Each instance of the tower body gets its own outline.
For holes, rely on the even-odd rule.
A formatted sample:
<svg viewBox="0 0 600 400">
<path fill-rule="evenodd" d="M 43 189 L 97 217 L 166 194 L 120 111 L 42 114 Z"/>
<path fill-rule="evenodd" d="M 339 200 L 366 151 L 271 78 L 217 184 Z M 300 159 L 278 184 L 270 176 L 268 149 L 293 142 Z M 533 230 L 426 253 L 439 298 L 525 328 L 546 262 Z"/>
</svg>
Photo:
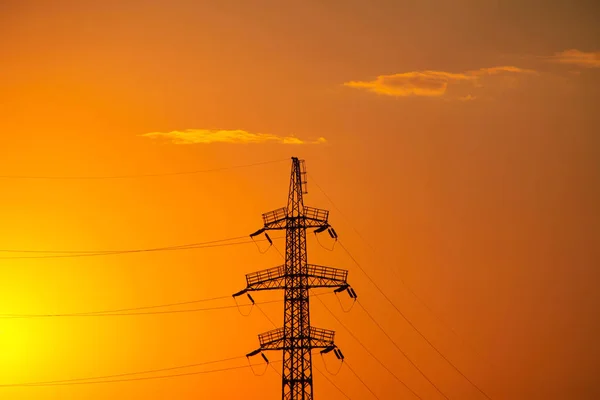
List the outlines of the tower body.
<svg viewBox="0 0 600 400">
<path fill-rule="evenodd" d="M 347 282 L 347 271 L 340 269 L 307 263 L 306 229 L 314 229 L 316 234 L 327 230 L 332 237 L 337 239 L 337 235 L 328 222 L 328 211 L 304 205 L 303 196 L 306 192 L 306 174 L 304 161 L 293 157 L 287 206 L 263 214 L 264 227 L 253 233 L 251 237 L 259 235 L 268 230 L 285 230 L 286 242 L 285 263 L 280 266 L 263 270 L 246 275 L 247 287 L 233 296 L 239 296 L 250 291 L 275 290 L 284 290 L 284 326 L 259 335 L 260 348 L 247 355 L 252 356 L 268 350 L 278 350 L 283 352 L 282 400 L 313 400 L 312 349 L 322 349 L 322 353 L 333 351 L 339 359 L 344 358 L 334 343 L 334 331 L 313 327 L 310 323 L 309 288 L 334 288 L 336 293 L 345 290 L 354 298 L 355 294 Z M 272 243 L 271 239 L 267 236 L 267 240 Z"/>
<path fill-rule="evenodd" d="M 285 271 L 284 318 L 284 333 L 282 399 L 287 400 L 297 399 L 308 400 L 313 400 L 312 373 L 312 361 L 310 337 L 310 316 L 308 270 L 306 240 L 306 229 L 303 199 L 303 173 L 301 172 L 299 160 L 295 159 L 292 166 L 292 172 L 287 209 Z"/>
</svg>

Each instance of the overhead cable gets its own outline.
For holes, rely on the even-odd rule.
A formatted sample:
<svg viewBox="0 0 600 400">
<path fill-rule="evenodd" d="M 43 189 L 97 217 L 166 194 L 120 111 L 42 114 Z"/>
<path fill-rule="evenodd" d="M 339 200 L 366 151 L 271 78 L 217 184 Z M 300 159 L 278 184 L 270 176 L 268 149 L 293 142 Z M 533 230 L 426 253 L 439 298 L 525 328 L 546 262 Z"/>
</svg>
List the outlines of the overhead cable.
<svg viewBox="0 0 600 400">
<path fill-rule="evenodd" d="M 449 359 L 420 331 L 392 301 L 382 289 L 377 284 L 350 253 L 340 240 L 340 245 L 348 255 L 373 285 L 396 311 L 425 341 L 429 346 L 433 349 L 457 372 L 484 396 L 488 399 L 491 400 L 490 396 L 471 380 Z"/>
<path fill-rule="evenodd" d="M 139 375 L 183 369 L 191 368 L 235 360 L 245 358 L 245 356 L 237 356 L 223 359 L 191 364 L 164 368 L 117 374 L 97 376 L 92 377 L 67 379 L 59 380 L 45 381 L 11 384 L 0 384 L 0 387 L 29 386 L 46 385 L 60 383 L 65 383 L 103 379 L 116 378 L 128 376 Z"/>
<path fill-rule="evenodd" d="M 0 175 L 0 179 L 17 179 L 40 180 L 99 180 L 122 179 L 160 177 L 182 175 L 187 175 L 214 172 L 251 167 L 288 161 L 287 159 L 283 160 L 276 160 L 261 162 L 230 166 L 199 170 L 173 172 L 138 174 L 114 175 L 104 175 L 70 176 L 29 175 Z"/>
<path fill-rule="evenodd" d="M 18 384 L 0 385 L 0 388 L 7 387 L 27 387 L 50 386 L 61 386 L 82 385 L 97 384 L 114 383 L 138 381 L 164 379 L 187 376 L 215 373 L 250 368 L 255 365 L 260 365 L 258 364 L 239 366 L 225 368 L 191 372 L 175 374 L 144 377 L 129 378 L 121 379 L 99 380 L 76 381 L 57 383 L 36 383 Z M 281 361 L 272 361 L 273 364 Z"/>
<path fill-rule="evenodd" d="M 462 337 L 441 317 L 413 290 L 400 275 L 394 267 L 392 270 L 401 283 L 410 293 L 415 299 L 421 303 L 434 318 L 438 320 L 438 322 L 448 330 L 465 345 L 471 349 L 476 355 L 482 358 L 481 354 L 468 342 Z M 354 226 L 349 219 L 333 201 L 330 197 L 315 180 L 313 175 L 311 174 L 311 179 L 315 185 L 332 205 L 348 223 L 357 235 L 369 248 L 375 254 L 376 250 Z"/>
<path fill-rule="evenodd" d="M 204 242 L 173 246 L 152 248 L 138 249 L 112 250 L 102 250 L 94 252 L 90 251 L 58 251 L 54 250 L 50 251 L 40 250 L 0 250 L 0 252 L 27 253 L 42 253 L 46 255 L 26 256 L 0 256 L 0 260 L 27 259 L 69 258 L 90 257 L 105 256 L 136 253 L 170 251 L 189 250 L 233 246 L 245 244 L 254 243 L 254 240 L 245 240 L 241 241 L 245 236 L 240 237 Z M 263 241 L 267 239 L 259 239 L 255 241 Z"/>
<path fill-rule="evenodd" d="M 369 350 L 357 336 L 337 317 L 321 299 L 317 297 L 318 300 L 329 313 L 350 335 L 370 356 L 391 375 L 403 386 L 413 394 L 417 399 L 424 400 L 412 389 L 390 369 L 373 353 Z"/>
<path fill-rule="evenodd" d="M 396 348 L 409 362 L 443 397 L 447 400 L 449 400 L 448 396 L 423 372 L 409 356 L 405 353 L 393 339 L 383 328 L 375 319 L 368 310 L 364 307 L 360 301 L 357 301 L 358 304 L 369 317 L 374 324 L 381 330 L 388 339 Z"/>
</svg>

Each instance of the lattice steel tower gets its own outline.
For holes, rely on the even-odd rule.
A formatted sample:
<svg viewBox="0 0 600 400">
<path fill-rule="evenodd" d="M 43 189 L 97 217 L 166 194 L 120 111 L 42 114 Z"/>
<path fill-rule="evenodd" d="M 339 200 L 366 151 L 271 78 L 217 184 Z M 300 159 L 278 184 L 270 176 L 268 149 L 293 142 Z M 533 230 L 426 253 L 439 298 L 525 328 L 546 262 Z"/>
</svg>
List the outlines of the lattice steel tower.
<svg viewBox="0 0 600 400">
<path fill-rule="evenodd" d="M 316 228 L 315 233 L 327 231 L 335 240 L 338 236 L 328 222 L 328 211 L 303 205 L 303 194 L 307 194 L 305 162 L 293 157 L 288 202 L 286 207 L 263 214 L 264 227 L 251 235 L 253 237 L 264 233 L 270 241 L 266 230 L 286 230 L 286 252 L 284 265 L 246 275 L 247 287 L 233 296 L 243 295 L 249 291 L 284 289 L 284 326 L 259 335 L 260 348 L 248 354 L 250 356 L 258 354 L 265 350 L 283 350 L 282 393 L 282 400 L 313 400 L 312 349 L 322 349 L 322 353 L 333 351 L 340 360 L 343 356 L 334 343 L 334 331 L 318 328 L 310 326 L 309 288 L 336 288 L 335 292 L 347 291 L 351 297 L 356 298 L 356 294 L 347 283 L 348 271 L 339 269 L 311 264 L 307 263 L 306 228 Z"/>
</svg>

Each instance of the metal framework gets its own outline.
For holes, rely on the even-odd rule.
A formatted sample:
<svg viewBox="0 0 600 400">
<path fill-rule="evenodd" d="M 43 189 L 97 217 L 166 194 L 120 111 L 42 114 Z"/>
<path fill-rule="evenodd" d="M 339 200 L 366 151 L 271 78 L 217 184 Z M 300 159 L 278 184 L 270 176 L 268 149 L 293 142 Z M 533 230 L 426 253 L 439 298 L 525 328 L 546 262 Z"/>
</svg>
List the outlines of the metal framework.
<svg viewBox="0 0 600 400">
<path fill-rule="evenodd" d="M 319 265 L 307 264 L 306 228 L 316 228 L 316 233 L 327 230 L 332 237 L 338 238 L 328 222 L 329 211 L 305 206 L 302 197 L 306 192 L 306 172 L 304 160 L 293 157 L 288 200 L 287 207 L 282 208 L 263 214 L 264 227 L 251 235 L 253 237 L 269 230 L 286 230 L 286 252 L 284 265 L 252 273 L 246 275 L 247 288 L 233 295 L 238 296 L 251 291 L 284 289 L 284 326 L 259 335 L 260 348 L 248 354 L 250 356 L 258 354 L 265 350 L 283 350 L 282 393 L 282 400 L 313 400 L 312 349 L 322 349 L 323 354 L 334 350 L 334 354 L 342 360 L 343 356 L 334 343 L 334 331 L 314 327 L 310 326 L 309 288 L 336 288 L 335 292 L 347 290 L 351 297 L 356 298 L 354 290 L 350 288 L 347 282 L 348 271 Z"/>
</svg>

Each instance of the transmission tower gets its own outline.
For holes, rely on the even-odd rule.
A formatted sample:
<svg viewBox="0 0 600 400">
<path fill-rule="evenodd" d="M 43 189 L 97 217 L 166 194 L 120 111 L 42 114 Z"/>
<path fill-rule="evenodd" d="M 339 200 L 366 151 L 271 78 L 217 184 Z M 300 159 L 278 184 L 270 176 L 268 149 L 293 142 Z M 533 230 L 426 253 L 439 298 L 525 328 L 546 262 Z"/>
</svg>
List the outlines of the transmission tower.
<svg viewBox="0 0 600 400">
<path fill-rule="evenodd" d="M 321 354 L 333 351 L 337 358 L 343 360 L 343 355 L 334 343 L 334 331 L 310 326 L 309 289 L 316 288 L 334 288 L 336 293 L 346 290 L 351 297 L 355 299 L 357 295 L 347 282 L 348 271 L 319 265 L 307 264 L 306 228 L 315 228 L 315 234 L 327 231 L 332 238 L 337 239 L 337 235 L 328 222 L 329 211 L 305 206 L 302 197 L 306 192 L 306 172 L 304 160 L 293 157 L 289 192 L 287 206 L 267 213 L 263 214 L 264 227 L 249 236 L 253 237 L 265 233 L 267 239 L 271 242 L 266 230 L 286 230 L 286 252 L 284 265 L 245 275 L 248 287 L 232 296 L 236 297 L 254 291 L 284 289 L 284 326 L 259 335 L 260 348 L 248 354 L 249 357 L 260 353 L 268 361 L 262 352 L 268 350 L 283 350 L 282 393 L 282 400 L 313 400 L 312 349 L 322 349 Z M 254 302 L 253 298 L 248 294 L 249 299 Z"/>
</svg>

